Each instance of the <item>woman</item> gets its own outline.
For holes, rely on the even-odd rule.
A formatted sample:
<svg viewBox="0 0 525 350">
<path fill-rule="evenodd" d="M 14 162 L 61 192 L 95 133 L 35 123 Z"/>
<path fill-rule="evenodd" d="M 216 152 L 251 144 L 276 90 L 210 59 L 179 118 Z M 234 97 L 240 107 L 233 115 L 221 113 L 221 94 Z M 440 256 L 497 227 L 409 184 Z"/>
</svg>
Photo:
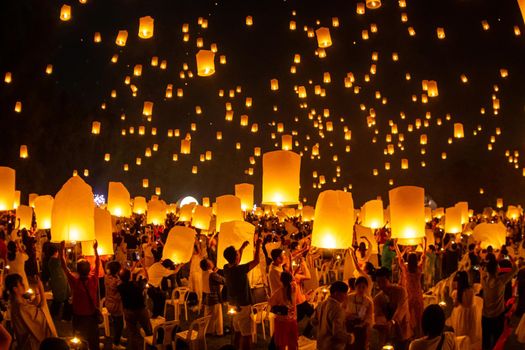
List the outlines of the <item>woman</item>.
<svg viewBox="0 0 525 350">
<path fill-rule="evenodd" d="M 369 282 L 365 277 L 361 276 L 355 281 L 355 291 L 349 295 L 346 307 L 347 331 L 355 334 L 355 342 L 352 344 L 351 349 L 360 350 L 366 350 L 369 346 L 369 333 L 373 323 L 373 318 L 374 312 L 372 299 L 368 296 L 367 291 L 369 288 Z"/>
<path fill-rule="evenodd" d="M 202 270 L 200 267 L 200 261 L 202 260 L 200 243 L 198 238 L 196 236 L 195 241 L 193 254 L 190 260 L 190 264 L 189 285 L 190 291 L 195 293 L 197 296 L 197 310 L 200 310 L 202 301 L 202 292 L 203 288 L 202 283 Z"/>
<path fill-rule="evenodd" d="M 146 268 L 150 267 L 154 262 L 153 251 L 152 251 L 154 247 L 154 243 L 150 238 L 148 235 L 143 236 L 142 250 L 144 258 L 144 264 Z"/>
<path fill-rule="evenodd" d="M 116 244 L 117 245 L 115 253 L 115 260 L 119 262 L 121 266 L 125 266 L 128 260 L 127 253 L 127 245 L 123 238 L 121 236 L 119 240 L 118 238 Z"/>
<path fill-rule="evenodd" d="M 444 332 L 445 320 L 445 316 L 444 312 L 440 306 L 436 304 L 430 305 L 424 310 L 422 318 L 422 329 L 425 336 L 421 338 L 412 341 L 409 346 L 409 350 L 456 350 L 457 348 L 454 333 L 448 332 Z"/>
<path fill-rule="evenodd" d="M 416 253 L 412 252 L 408 254 L 407 261 L 407 265 L 404 264 L 403 257 L 396 242 L 395 246 L 398 256 L 398 262 L 401 272 L 401 284 L 407 291 L 410 316 L 410 325 L 416 337 L 421 336 L 421 320 L 424 308 L 423 297 L 423 290 L 421 285 L 422 267 L 425 262 L 425 254 L 422 254 L 421 258 L 418 262 L 418 257 Z M 423 251 L 426 251 L 426 238 L 425 241 L 425 245 Z"/>
<path fill-rule="evenodd" d="M 9 274 L 16 274 L 20 275 L 25 286 L 29 286 L 29 285 L 25 271 L 25 262 L 28 260 L 28 256 L 18 242 L 13 241 L 9 241 L 7 245 L 7 259 L 9 267 Z"/>
<path fill-rule="evenodd" d="M 11 274 L 5 278 L 6 289 L 10 297 L 10 312 L 11 320 L 17 341 L 17 349 L 30 350 L 37 350 L 41 342 L 46 338 L 52 336 L 57 336 L 52 331 L 44 311 L 46 300 L 44 294 L 44 288 L 39 278 L 35 276 L 37 280 L 37 293 L 29 292 L 24 284 L 23 279 L 19 274 Z"/>
<path fill-rule="evenodd" d="M 481 325 L 478 318 L 476 316 L 476 310 L 474 302 L 474 296 L 475 294 L 473 288 L 470 286 L 469 281 L 468 273 L 464 271 L 458 271 L 455 278 L 457 285 L 457 289 L 451 293 L 455 306 L 447 323 L 454 329 L 456 336 L 469 336 L 473 350 L 480 347 L 481 335 Z"/>
<path fill-rule="evenodd" d="M 273 339 L 276 349 L 283 350 L 294 350 L 298 349 L 298 330 L 296 314 L 296 296 L 297 290 L 294 278 L 288 271 L 282 271 L 280 278 L 282 285 L 272 295 L 268 302 L 271 307 L 272 312 L 276 314 Z"/>
<path fill-rule="evenodd" d="M 361 269 L 364 270 L 366 264 L 369 260 L 371 252 L 371 243 L 368 239 L 368 238 L 364 236 L 360 237 L 368 242 L 368 246 L 363 242 L 360 243 L 357 250 L 356 255 L 358 264 Z"/>
<path fill-rule="evenodd" d="M 69 286 L 67 280 L 67 278 L 61 266 L 59 255 L 59 248 L 55 245 L 49 245 L 49 253 L 50 257 L 47 263 L 50 278 L 49 282 L 53 295 L 53 301 L 51 307 L 51 315 L 55 318 L 59 316 L 61 307 L 67 302 L 70 292 Z"/>
<path fill-rule="evenodd" d="M 425 254 L 426 254 L 426 260 L 424 266 L 424 282 L 425 280 L 424 287 L 427 289 L 431 288 L 434 284 L 436 269 L 436 262 L 437 258 L 435 246 L 433 245 L 429 245 L 428 249 Z"/>
<path fill-rule="evenodd" d="M 113 349 L 124 349 L 124 347 L 120 345 L 124 323 L 122 304 L 120 293 L 117 291 L 121 281 L 120 280 L 118 274 L 121 269 L 121 264 L 117 261 L 110 261 L 107 265 L 108 274 L 104 277 L 105 290 L 106 294 L 105 301 L 105 306 L 111 316 L 114 335 L 113 340 Z"/>
</svg>

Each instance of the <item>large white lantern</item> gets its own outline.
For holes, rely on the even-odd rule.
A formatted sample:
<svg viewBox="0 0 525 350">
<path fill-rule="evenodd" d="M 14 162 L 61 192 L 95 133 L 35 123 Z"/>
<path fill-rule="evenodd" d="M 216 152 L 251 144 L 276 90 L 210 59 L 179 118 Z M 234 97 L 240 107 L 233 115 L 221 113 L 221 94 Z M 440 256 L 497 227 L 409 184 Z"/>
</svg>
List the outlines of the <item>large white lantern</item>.
<svg viewBox="0 0 525 350">
<path fill-rule="evenodd" d="M 425 236 L 425 226 L 424 189 L 420 187 L 410 186 L 401 186 L 389 191 L 390 211 L 391 228 L 392 232 L 392 238 L 397 238 L 400 244 L 407 245 L 415 245 L 421 242 L 419 240 Z"/>
<path fill-rule="evenodd" d="M 320 193 L 316 203 L 311 245 L 320 248 L 339 249 L 348 249 L 352 244 L 354 217 L 354 210 L 352 194 L 349 192 L 329 190 Z"/>
<path fill-rule="evenodd" d="M 293 205 L 299 203 L 300 173 L 300 167 L 301 159 L 300 155 L 293 152 L 280 150 L 266 153 L 263 156 L 263 185 L 262 204 L 277 205 Z"/>
<path fill-rule="evenodd" d="M 217 207 L 216 212 L 216 230 L 219 231 L 222 223 L 225 222 L 243 220 L 243 215 L 241 207 L 241 201 L 238 197 L 231 195 L 224 195 L 216 198 Z"/>
<path fill-rule="evenodd" d="M 193 254 L 196 232 L 194 229 L 182 226 L 175 226 L 169 231 L 166 243 L 163 249 L 163 259 L 169 259 L 176 264 L 185 263 L 189 262 Z"/>
<path fill-rule="evenodd" d="M 109 182 L 108 195 L 108 201 L 107 208 L 111 214 L 111 215 L 119 217 L 130 217 L 131 215 L 130 196 L 129 192 L 124 185 L 120 182 Z"/>
</svg>

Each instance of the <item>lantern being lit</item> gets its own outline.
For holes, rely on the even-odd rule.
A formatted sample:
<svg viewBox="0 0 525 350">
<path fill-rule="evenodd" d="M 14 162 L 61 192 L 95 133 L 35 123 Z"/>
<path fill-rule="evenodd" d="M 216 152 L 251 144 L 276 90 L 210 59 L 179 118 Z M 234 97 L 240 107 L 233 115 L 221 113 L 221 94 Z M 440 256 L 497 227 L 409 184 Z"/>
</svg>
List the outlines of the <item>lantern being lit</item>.
<svg viewBox="0 0 525 350">
<path fill-rule="evenodd" d="M 204 77 L 213 75 L 215 72 L 214 58 L 215 54 L 209 50 L 199 50 L 196 55 L 197 67 L 197 74 Z"/>
<path fill-rule="evenodd" d="M 162 225 L 164 222 L 166 214 L 166 204 L 162 201 L 157 199 L 153 199 L 148 202 L 147 207 L 147 223 L 155 225 Z"/>
<path fill-rule="evenodd" d="M 55 197 L 52 211 L 51 222 L 52 242 L 71 241 L 87 241 L 95 239 L 94 228 L 94 208 L 95 206 L 93 193 L 91 187 L 79 176 L 73 176 L 65 183 Z"/>
<path fill-rule="evenodd" d="M 262 204 L 287 205 L 297 204 L 299 202 L 300 176 L 300 172 L 301 156 L 291 151 L 274 151 L 263 154 L 263 186 Z"/>
<path fill-rule="evenodd" d="M 216 198 L 217 207 L 216 212 L 216 230 L 220 231 L 221 224 L 224 222 L 234 221 L 238 220 L 243 221 L 243 216 L 241 206 L 241 201 L 238 197 L 231 195 L 224 195 Z"/>
<path fill-rule="evenodd" d="M 34 204 L 34 209 L 36 220 L 36 222 L 38 229 L 51 229 L 51 221 L 52 211 L 54 200 L 52 196 L 48 195 L 43 196 L 39 196 L 35 199 Z"/>
<path fill-rule="evenodd" d="M 319 49 L 320 48 L 326 48 L 331 46 L 332 44 L 329 28 L 323 27 L 319 28 L 315 32 L 317 39 Z"/>
<path fill-rule="evenodd" d="M 152 37 L 153 37 L 154 29 L 154 19 L 150 16 L 144 16 L 146 17 L 141 17 L 139 20 L 139 29 L 138 36 L 143 39 L 148 39 Z"/>
<path fill-rule="evenodd" d="M 182 226 L 175 226 L 169 231 L 165 245 L 164 244 L 162 259 L 168 259 L 177 264 L 186 263 L 190 261 L 192 255 L 193 255 L 196 232 L 194 229 Z"/>
<path fill-rule="evenodd" d="M 352 194 L 349 192 L 328 190 L 320 193 L 316 203 L 312 236 L 312 246 L 331 249 L 348 249 L 352 244 L 352 227 L 354 223 L 354 211 Z"/>
<path fill-rule="evenodd" d="M 371 200 L 366 202 L 361 209 L 361 225 L 367 227 L 374 229 L 377 229 L 383 226 L 384 215 L 383 204 L 382 200 Z"/>
<path fill-rule="evenodd" d="M 119 217 L 131 217 L 130 195 L 128 191 L 124 185 L 120 182 L 109 182 L 108 195 L 108 201 L 107 208 L 111 215 Z"/>
<path fill-rule="evenodd" d="M 243 211 L 252 210 L 254 203 L 254 185 L 252 184 L 246 183 L 242 183 L 240 184 L 236 184 L 235 187 L 235 196 L 239 198 L 241 201 L 241 208 Z"/>
<path fill-rule="evenodd" d="M 400 244 L 413 245 L 419 243 L 420 238 L 425 237 L 425 220 L 424 197 L 424 189 L 419 187 L 411 186 L 401 186 L 389 191 L 390 211 L 390 218 L 392 233 L 392 238 L 399 238 Z"/>
</svg>

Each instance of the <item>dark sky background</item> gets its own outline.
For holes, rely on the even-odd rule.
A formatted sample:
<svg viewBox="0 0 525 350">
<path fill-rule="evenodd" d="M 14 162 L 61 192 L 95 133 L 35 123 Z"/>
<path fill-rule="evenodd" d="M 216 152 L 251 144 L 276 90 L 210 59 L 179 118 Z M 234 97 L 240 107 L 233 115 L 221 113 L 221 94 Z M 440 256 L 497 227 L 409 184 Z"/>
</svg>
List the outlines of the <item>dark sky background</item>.
<svg viewBox="0 0 525 350">
<path fill-rule="evenodd" d="M 86 180 L 97 193 L 107 194 L 107 181 L 122 181 L 133 195 L 153 195 L 157 185 L 162 189 L 162 198 L 171 203 L 186 195 L 213 197 L 234 192 L 234 183 L 249 182 L 255 185 L 256 202 L 260 202 L 262 170 L 260 156 L 252 167 L 248 162 L 255 146 L 265 151 L 280 149 L 280 135 L 272 123 L 284 122 L 285 133 L 297 132 L 295 152 L 304 151 L 301 172 L 301 196 L 313 205 L 320 191 L 351 186 L 356 207 L 380 194 L 386 201 L 390 178 L 395 185 L 419 185 L 443 207 L 465 199 L 477 210 L 503 197 L 506 204 L 523 203 L 525 181 L 520 160 L 516 170 L 504 154 L 518 150 L 524 158 L 525 78 L 525 30 L 516 0 L 407 0 L 407 8 L 400 9 L 397 1 L 386 0 L 380 9 L 356 15 L 356 0 L 303 1 L 253 0 L 208 1 L 204 0 L 141 1 L 133 0 L 90 0 L 84 5 L 74 1 L 4 1 L 0 15 L 1 34 L 0 81 L 0 164 L 17 169 L 17 188 L 22 190 L 22 203 L 30 192 L 54 195 L 76 168 L 81 176 L 84 169 L 90 169 Z M 206 48 L 217 43 L 216 72 L 212 77 L 196 77 L 195 38 L 202 37 Z M 315 29 L 329 26 L 333 43 L 323 60 L 314 55 L 318 43 L 303 31 L 304 26 Z M 313 109 L 320 113 L 329 107 L 331 116 L 322 120 L 334 123 L 334 131 L 320 136 L 307 114 Z M 180 138 L 167 138 L 167 130 L 179 128 L 182 136 L 191 131 L 192 153 L 172 162 L 172 154 L 180 152 Z M 383 154 L 392 119 L 405 137 L 402 150 L 397 147 L 397 135 L 392 135 L 396 150 L 390 157 Z M 155 34 L 151 40 L 137 38 L 139 17 L 148 15 L 155 19 Z M 439 96 L 424 104 L 420 102 L 422 79 L 438 81 Z M 140 89 L 134 99 L 124 77 L 133 74 L 134 64 L 143 64 L 143 76 L 130 79 Z M 407 125 L 424 116 L 431 111 L 430 127 L 407 132 Z M 342 83 L 347 72 L 353 72 L 362 92 L 356 95 Z M 165 99 L 166 84 L 184 89 L 184 98 Z M 148 123 L 141 113 L 144 100 L 154 101 L 153 121 Z M 372 51 L 378 51 L 377 72 L 367 84 L 363 77 L 370 70 Z M 464 123 L 465 138 L 446 143 L 453 134 L 453 122 Z M 260 132 L 253 134 L 239 123 L 241 114 L 249 115 L 249 124 L 258 123 Z M 60 6 L 65 3 L 72 5 L 72 21 L 59 21 Z M 125 48 L 114 44 L 117 32 L 126 29 L 130 33 Z M 326 177 L 327 184 L 314 190 L 313 170 Z M 152 55 L 168 61 L 166 71 L 150 65 Z M 301 101 L 294 91 L 295 84 L 307 86 L 308 98 Z M 368 129 L 366 119 L 370 107 L 376 110 L 376 126 Z M 498 116 L 493 115 L 491 96 L 495 93 L 502 104 Z M 195 76 L 181 81 L 179 74 L 185 62 Z M 423 133 L 429 135 L 425 155 L 420 154 L 419 136 Z M 225 121 L 225 102 L 232 102 L 234 121 Z M 182 42 L 182 23 L 190 24 L 190 42 Z M 102 122 L 101 135 L 91 135 L 91 124 L 95 120 Z M 319 142 L 321 159 L 310 159 L 311 147 Z M 490 152 L 486 148 L 497 127 L 502 130 Z M 302 55 L 295 74 L 289 73 L 295 53 Z M 156 143 L 160 146 L 151 158 L 144 157 L 144 150 Z M 210 149 L 214 160 L 201 163 L 198 156 Z M 19 146 L 28 145 L 29 159 L 19 159 Z M 270 79 L 279 78 L 280 91 L 270 91 Z M 313 94 L 317 83 L 327 90 L 324 98 Z M 445 27 L 446 40 L 437 40 L 436 27 Z M 242 92 L 229 99 L 227 91 L 241 85 Z M 2 83 L 6 70 L 13 73 L 12 84 Z M 198 17 L 209 19 L 207 30 L 197 25 Z M 121 129 L 135 127 L 135 135 L 121 136 Z M 373 97 L 377 90 L 388 99 L 385 105 Z M 344 125 L 352 131 L 352 141 L 344 141 Z M 331 84 L 322 84 L 323 72 L 331 72 Z M 13 111 L 16 100 L 23 103 L 22 114 Z M 409 159 L 409 170 L 401 170 L 401 158 Z M 245 97 L 253 97 L 253 108 L 244 107 Z M 361 30 L 369 29 L 370 40 L 362 41 Z M 102 43 L 93 43 L 94 32 L 101 32 Z M 509 76 L 503 80 L 499 73 L 500 68 L 508 68 Z M 253 16 L 254 26 L 246 27 L 245 16 Z M 47 64 L 53 64 L 53 74 L 47 76 L 44 71 Z M 146 136 L 138 136 L 138 125 L 146 126 Z M 331 17 L 339 17 L 340 26 L 333 29 Z M 297 21 L 297 30 L 289 31 L 289 20 Z M 482 30 L 481 20 L 489 21 L 490 31 Z M 227 55 L 227 65 L 218 64 L 221 54 Z M 377 23 L 378 33 L 370 33 L 370 23 Z M 459 82 L 462 73 L 469 77 L 468 85 Z M 408 24 L 400 21 L 402 11 L 408 14 Z M 391 60 L 392 51 L 400 54 L 398 63 Z M 142 188 L 142 178 L 149 178 L 150 187 Z M 408 36 L 409 25 L 416 30 L 416 37 Z M 117 64 L 109 62 L 113 54 L 120 55 Z M 195 115 L 195 105 L 202 106 L 203 114 Z M 216 141 L 215 132 L 222 131 L 224 139 Z M 337 165 L 342 174 L 333 184 Z M 111 162 L 104 162 L 104 153 L 111 153 Z M 514 25 L 522 31 L 521 36 L 514 36 Z M 253 177 L 244 172 L 250 167 L 255 168 Z M 142 166 L 135 165 L 135 157 L 142 157 Z M 129 163 L 130 172 L 123 172 L 123 163 Z M 192 165 L 198 165 L 198 174 L 191 174 Z M 225 89 L 226 97 L 219 97 L 218 89 Z M 191 122 L 198 124 L 195 133 L 190 130 Z M 151 136 L 151 127 L 157 127 L 157 136 Z M 383 163 L 391 162 L 391 170 L 386 171 Z M 418 103 L 411 102 L 412 94 L 418 95 Z M 447 160 L 441 160 L 441 152 L 447 152 Z M 405 81 L 406 72 L 411 73 L 411 81 Z M 235 150 L 236 141 L 242 144 L 241 150 Z M 401 110 L 407 115 L 405 121 L 400 118 Z M 437 118 L 443 118 L 441 127 L 436 124 Z M 109 97 L 114 88 L 118 98 Z M 473 135 L 479 124 L 483 129 Z"/>
</svg>

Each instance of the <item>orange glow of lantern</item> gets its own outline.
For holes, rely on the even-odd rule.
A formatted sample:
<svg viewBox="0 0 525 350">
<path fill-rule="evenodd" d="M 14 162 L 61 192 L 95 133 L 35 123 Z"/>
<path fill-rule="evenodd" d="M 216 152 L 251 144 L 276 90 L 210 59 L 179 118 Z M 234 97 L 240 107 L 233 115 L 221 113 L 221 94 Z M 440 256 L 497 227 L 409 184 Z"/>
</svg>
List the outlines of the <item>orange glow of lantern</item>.
<svg viewBox="0 0 525 350">
<path fill-rule="evenodd" d="M 216 55 L 212 51 L 208 50 L 201 50 L 196 54 L 197 68 L 197 75 L 204 77 L 213 75 L 215 72 L 214 56 Z"/>
<path fill-rule="evenodd" d="M 461 232 L 462 230 L 461 219 L 461 209 L 457 207 L 450 207 L 445 209 L 445 233 L 456 234 Z"/>
<path fill-rule="evenodd" d="M 361 209 L 361 225 L 373 229 L 377 229 L 383 226 L 384 222 L 384 215 L 383 204 L 382 200 L 370 200 L 365 203 Z"/>
<path fill-rule="evenodd" d="M 130 217 L 131 215 L 130 196 L 129 192 L 124 185 L 120 182 L 109 182 L 108 193 L 108 197 L 107 208 L 111 215 L 118 217 Z"/>
<path fill-rule="evenodd" d="M 425 236 L 425 220 L 424 197 L 424 189 L 419 187 L 411 186 L 401 186 L 389 191 L 390 213 L 390 218 L 392 233 L 392 238 L 399 238 L 400 244 L 413 245 L 419 243 L 419 239 Z"/>
<path fill-rule="evenodd" d="M 220 227 L 223 222 L 235 221 L 238 220 L 242 221 L 243 217 L 241 205 L 241 201 L 238 197 L 231 195 L 224 195 L 216 198 L 217 207 L 216 205 L 216 230 L 220 232 Z"/>
<path fill-rule="evenodd" d="M 60 20 L 65 21 L 69 21 L 71 18 L 71 6 L 65 4 L 63 5 L 62 6 L 60 12 Z"/>
<path fill-rule="evenodd" d="M 318 47 L 321 48 L 326 48 L 331 46 L 332 44 L 329 28 L 323 27 L 319 28 L 315 32 L 317 39 Z"/>
<path fill-rule="evenodd" d="M 274 151 L 263 154 L 263 197 L 262 204 L 290 205 L 299 203 L 300 172 L 301 156 L 291 151 Z"/>
<path fill-rule="evenodd" d="M 33 208 L 29 206 L 21 205 L 16 209 L 16 222 L 15 226 L 19 228 L 20 229 L 25 229 L 30 230 L 32 226 L 32 224 Z"/>
<path fill-rule="evenodd" d="M 148 39 L 152 37 L 153 37 L 154 31 L 154 19 L 150 16 L 144 16 L 146 17 L 141 17 L 139 20 L 139 27 L 138 36 L 143 39 Z"/>
<path fill-rule="evenodd" d="M 241 201 L 241 209 L 244 211 L 251 211 L 253 207 L 254 203 L 254 185 L 252 184 L 246 183 L 242 183 L 240 184 L 236 184 L 235 187 L 235 196 L 239 198 Z"/>
<path fill-rule="evenodd" d="M 185 263 L 189 262 L 193 254 L 196 232 L 194 229 L 182 226 L 175 226 L 169 231 L 165 246 L 164 244 L 162 259 L 168 259 L 177 264 Z"/>
<path fill-rule="evenodd" d="M 193 227 L 203 230 L 209 230 L 212 216 L 212 208 L 199 205 L 195 206 L 194 211 L 191 222 Z"/>
</svg>

